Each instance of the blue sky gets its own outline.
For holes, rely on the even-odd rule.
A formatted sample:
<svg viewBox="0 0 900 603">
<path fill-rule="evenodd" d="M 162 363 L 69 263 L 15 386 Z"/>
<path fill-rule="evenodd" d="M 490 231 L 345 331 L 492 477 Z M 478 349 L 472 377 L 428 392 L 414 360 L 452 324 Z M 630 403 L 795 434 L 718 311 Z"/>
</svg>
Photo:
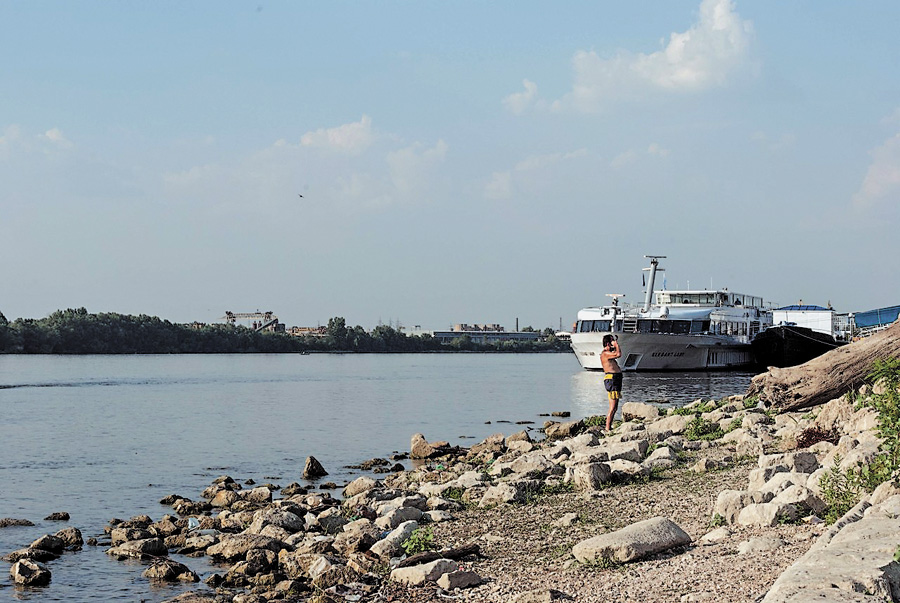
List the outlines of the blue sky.
<svg viewBox="0 0 900 603">
<path fill-rule="evenodd" d="M 897 225 L 900 214 L 900 78 L 898 72 L 900 5 L 895 2 L 775 1 L 564 2 L 258 2 L 0 2 L 0 256 L 3 260 L 0 310 L 9 318 L 37 318 L 66 307 L 158 316 L 174 321 L 211 321 L 231 311 L 273 310 L 288 325 L 321 325 L 334 315 L 371 329 L 380 322 L 441 329 L 458 322 L 567 327 L 580 307 L 605 303 L 605 293 L 626 293 L 626 301 L 639 302 L 644 254 L 666 255 L 667 287 L 726 287 L 779 303 L 831 303 L 841 312 L 900 304 Z"/>
</svg>

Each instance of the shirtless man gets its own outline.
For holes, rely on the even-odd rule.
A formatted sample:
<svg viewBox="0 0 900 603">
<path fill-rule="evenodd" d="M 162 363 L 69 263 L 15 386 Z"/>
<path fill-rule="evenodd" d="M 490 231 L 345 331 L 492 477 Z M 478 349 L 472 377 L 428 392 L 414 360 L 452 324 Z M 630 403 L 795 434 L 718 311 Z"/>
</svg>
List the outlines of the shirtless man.
<svg viewBox="0 0 900 603">
<path fill-rule="evenodd" d="M 605 372 L 604 383 L 606 389 L 608 393 L 609 405 L 609 411 L 606 421 L 606 430 L 611 431 L 613 420 L 617 409 L 622 387 L 622 373 L 616 359 L 621 358 L 621 351 L 614 336 L 609 333 L 603 337 L 602 343 L 604 348 L 601 354 L 601 363 Z"/>
</svg>

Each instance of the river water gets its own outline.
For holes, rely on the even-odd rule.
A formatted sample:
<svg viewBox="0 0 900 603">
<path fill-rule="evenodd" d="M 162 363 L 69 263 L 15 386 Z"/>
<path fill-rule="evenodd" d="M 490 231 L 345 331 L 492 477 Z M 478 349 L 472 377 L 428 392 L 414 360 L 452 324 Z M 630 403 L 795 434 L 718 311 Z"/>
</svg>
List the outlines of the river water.
<svg viewBox="0 0 900 603">
<path fill-rule="evenodd" d="M 362 473 L 344 466 L 408 450 L 411 434 L 422 432 L 429 441 L 442 440 L 467 447 L 491 434 L 538 428 L 552 411 L 569 411 L 574 419 L 605 413 L 607 405 L 600 374 L 582 371 L 572 354 L 404 354 L 390 355 L 286 354 L 282 355 L 0 356 L 0 518 L 29 519 L 36 526 L 0 528 L 0 556 L 24 547 L 42 535 L 70 526 L 78 527 L 86 538 L 100 536 L 108 520 L 148 513 L 155 521 L 172 509 L 157 502 L 172 493 L 195 499 L 215 477 L 226 473 L 241 482 L 305 483 L 301 476 L 307 456 L 315 455 L 339 486 Z M 78 601 L 107 600 L 159 602 L 201 585 L 152 586 L 140 575 L 145 566 L 138 562 L 119 562 L 104 554 L 105 547 L 86 547 L 47 564 L 53 575 L 49 588 L 15 589 L 5 574 L 0 579 L 0 600 Z M 651 401 L 663 407 L 678 406 L 698 398 L 717 398 L 745 391 L 753 374 L 744 372 L 626 374 L 623 401 Z M 216 570 L 206 559 L 179 559 L 204 578 Z M 42 519 L 57 510 L 71 514 L 69 522 L 50 522 Z"/>
</svg>

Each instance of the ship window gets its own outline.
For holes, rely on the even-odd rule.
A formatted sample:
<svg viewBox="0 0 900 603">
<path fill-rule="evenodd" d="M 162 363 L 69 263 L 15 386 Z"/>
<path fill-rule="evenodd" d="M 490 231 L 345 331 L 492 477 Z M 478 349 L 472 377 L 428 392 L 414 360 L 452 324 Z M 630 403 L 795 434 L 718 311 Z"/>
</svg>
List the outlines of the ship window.
<svg viewBox="0 0 900 603">
<path fill-rule="evenodd" d="M 691 321 L 685 320 L 676 320 L 674 321 L 669 321 L 671 324 L 671 332 L 677 334 L 685 334 L 690 332 Z"/>
<path fill-rule="evenodd" d="M 610 321 L 608 320 L 597 320 L 593 322 L 592 331 L 609 331 Z"/>
</svg>

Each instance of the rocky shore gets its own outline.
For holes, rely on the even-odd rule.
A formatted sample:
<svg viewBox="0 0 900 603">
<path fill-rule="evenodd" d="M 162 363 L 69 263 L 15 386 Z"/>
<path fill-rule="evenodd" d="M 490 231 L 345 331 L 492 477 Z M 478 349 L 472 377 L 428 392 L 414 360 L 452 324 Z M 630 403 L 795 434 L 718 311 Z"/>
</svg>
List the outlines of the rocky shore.
<svg viewBox="0 0 900 603">
<path fill-rule="evenodd" d="M 142 559 L 147 582 L 198 582 L 196 589 L 170 600 L 260 603 L 267 601 L 455 601 L 527 603 L 549 601 L 900 601 L 900 565 L 893 559 L 900 543 L 900 490 L 887 481 L 829 527 L 829 477 L 871 463 L 881 454 L 877 412 L 859 401 L 874 393 L 866 386 L 816 407 L 777 414 L 754 398 L 734 396 L 721 400 L 700 400 L 667 415 L 651 404 L 625 403 L 622 422 L 608 434 L 589 421 L 547 422 L 541 430 L 495 435 L 465 450 L 417 434 L 410 439 L 414 469 L 358 478 L 343 487 L 340 498 L 299 485 L 254 484 L 220 476 L 194 499 L 176 493 L 159 501 L 172 511 L 155 520 L 147 516 L 112 521 L 85 543 L 79 528 L 67 528 L 5 555 L 16 588 L 52 588 L 52 568 L 63 551 L 103 545 L 115 559 Z M 202 577 L 189 568 L 192 557 L 212 558 L 220 570 Z M 326 471 L 311 457 L 303 474 L 310 479 Z M 22 519 L 5 518 L 0 527 L 19 525 Z"/>
</svg>

